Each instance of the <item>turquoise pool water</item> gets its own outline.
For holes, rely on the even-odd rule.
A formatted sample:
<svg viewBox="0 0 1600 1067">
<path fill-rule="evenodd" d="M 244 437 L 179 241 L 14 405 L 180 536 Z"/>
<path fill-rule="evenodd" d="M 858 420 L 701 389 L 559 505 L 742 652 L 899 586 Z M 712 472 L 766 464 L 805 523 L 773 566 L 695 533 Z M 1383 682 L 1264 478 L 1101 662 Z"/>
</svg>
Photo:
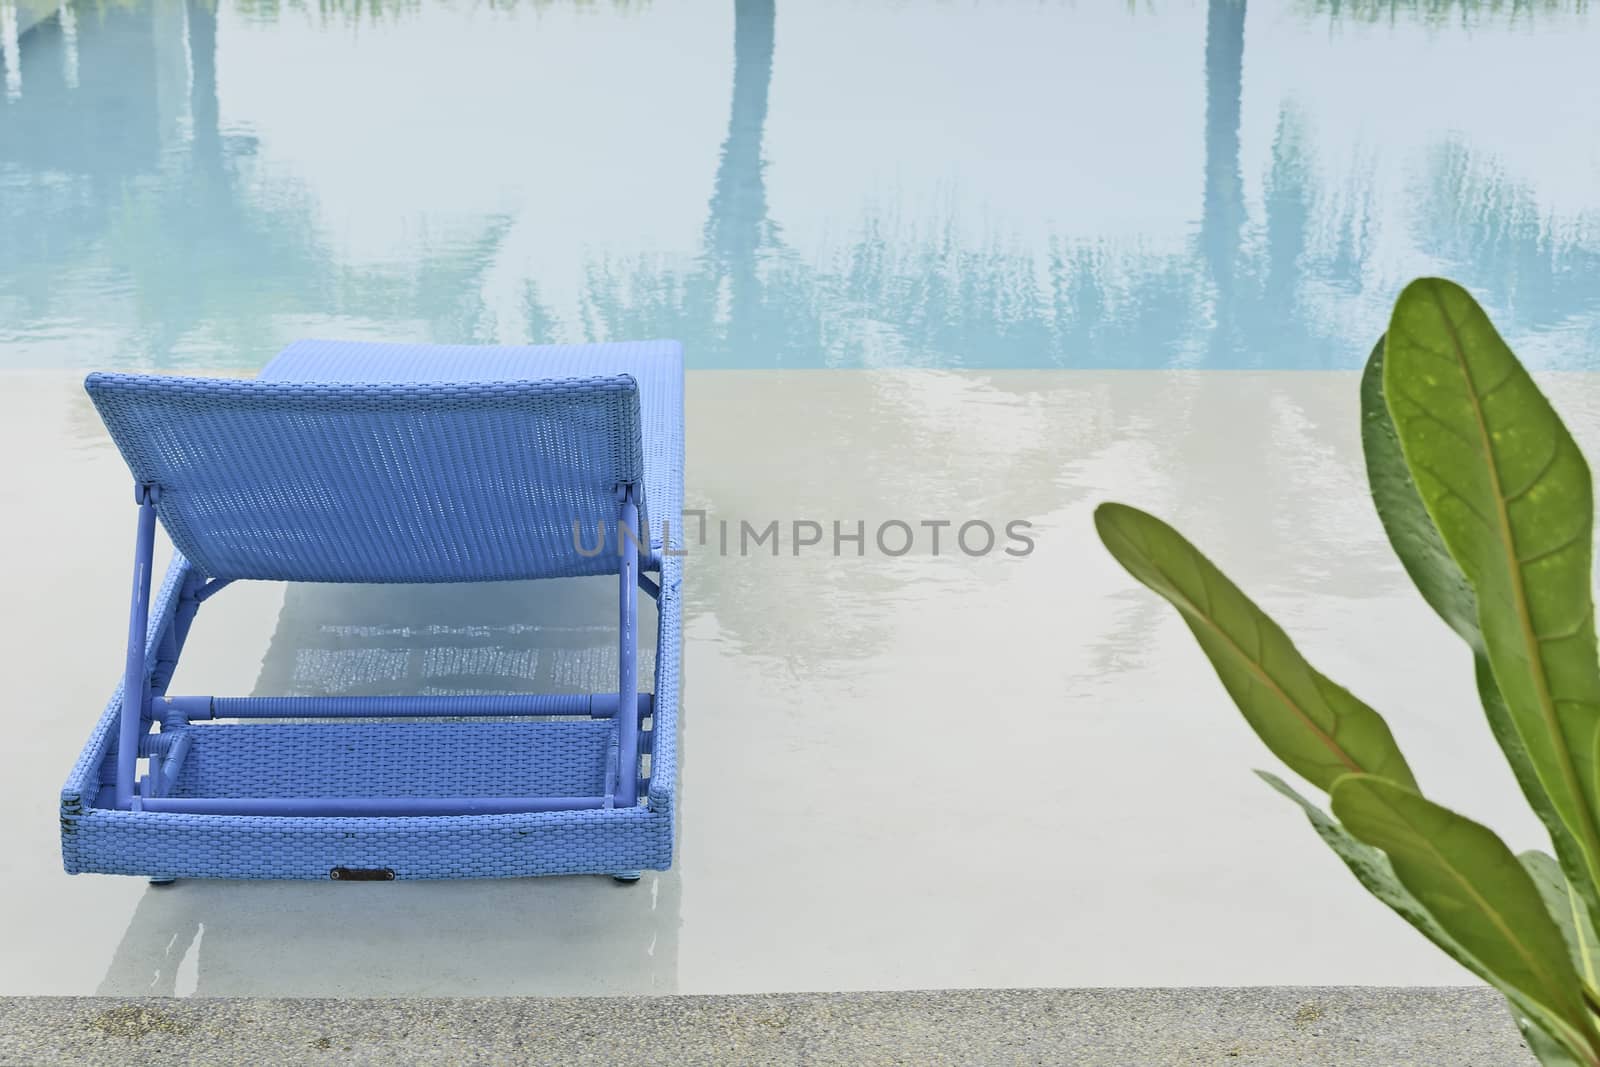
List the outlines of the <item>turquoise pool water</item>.
<svg viewBox="0 0 1600 1067">
<path fill-rule="evenodd" d="M 510 342 L 677 336 L 695 367 L 1175 368 L 1356 368 L 1400 285 L 1418 273 L 1446 273 L 1476 290 L 1530 362 L 1546 369 L 1600 368 L 1600 33 L 1584 4 L 1146 3 L 586 2 L 399 0 L 72 0 L 58 10 L 37 0 L 0 0 L 0 367 L 256 367 L 290 339 L 311 335 Z"/>
</svg>

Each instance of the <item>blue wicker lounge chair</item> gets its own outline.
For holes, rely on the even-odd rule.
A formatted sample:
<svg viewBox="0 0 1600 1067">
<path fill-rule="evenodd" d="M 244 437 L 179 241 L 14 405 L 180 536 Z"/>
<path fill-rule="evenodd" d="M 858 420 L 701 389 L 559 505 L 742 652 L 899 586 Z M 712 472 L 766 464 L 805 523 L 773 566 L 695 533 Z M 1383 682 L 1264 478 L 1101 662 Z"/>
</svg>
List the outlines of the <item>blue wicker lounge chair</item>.
<svg viewBox="0 0 1600 1067">
<path fill-rule="evenodd" d="M 682 488 L 682 362 L 673 342 L 511 348 L 300 342 L 283 351 L 253 381 L 94 373 L 85 386 L 133 474 L 138 520 L 129 640 L 122 687 L 111 699 L 61 793 L 61 826 L 65 869 L 151 877 L 354 879 L 497 877 L 586 873 L 631 877 L 671 866 L 679 641 L 679 518 Z M 170 694 L 167 689 L 198 608 L 233 580 L 378 583 L 475 582 L 616 574 L 619 624 L 617 690 L 607 693 L 455 696 L 238 697 Z M 638 591 L 658 602 L 654 691 L 638 684 Z M 151 606 L 152 545 L 158 518 L 176 547 L 175 558 Z"/>
</svg>

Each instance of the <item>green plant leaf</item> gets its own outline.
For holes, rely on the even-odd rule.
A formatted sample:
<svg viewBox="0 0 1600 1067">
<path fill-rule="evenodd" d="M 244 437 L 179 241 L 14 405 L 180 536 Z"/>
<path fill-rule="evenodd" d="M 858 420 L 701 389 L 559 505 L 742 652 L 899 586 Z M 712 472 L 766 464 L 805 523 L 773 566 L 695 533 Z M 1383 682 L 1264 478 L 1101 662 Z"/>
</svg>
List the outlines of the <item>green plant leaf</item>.
<svg viewBox="0 0 1600 1067">
<path fill-rule="evenodd" d="M 1449 934 L 1398 878 L 1387 856 L 1382 851 L 1355 838 L 1326 813 L 1272 773 L 1256 771 L 1267 784 L 1300 807 L 1319 836 L 1344 863 L 1364 888 L 1457 962 L 1505 995 L 1510 1009 L 1530 1047 L 1545 1067 L 1580 1067 L 1597 1061 L 1581 1052 L 1583 1038 L 1548 1008 L 1502 982 L 1481 960 Z M 1578 1042 L 1578 1049 L 1569 1048 L 1569 1042 Z"/>
<path fill-rule="evenodd" d="M 1563 934 L 1576 970 L 1583 978 L 1587 989 L 1594 989 L 1596 982 L 1596 955 L 1597 943 L 1593 925 L 1588 916 L 1580 897 L 1569 883 L 1558 861 L 1548 854 L 1535 850 L 1519 853 L 1517 859 L 1529 875 L 1543 900 L 1547 911 Z"/>
<path fill-rule="evenodd" d="M 1581 896 L 1592 922 L 1600 922 L 1600 854 L 1588 855 L 1549 798 L 1494 679 L 1478 623 L 1476 598 L 1465 574 L 1451 556 L 1413 481 L 1383 391 L 1384 341 L 1381 337 L 1367 361 L 1360 385 L 1362 440 L 1371 495 L 1391 546 L 1426 602 L 1472 649 L 1480 701 L 1493 734 L 1506 757 L 1525 798 L 1549 832 L 1563 871 Z"/>
<path fill-rule="evenodd" d="M 1530 1051 L 1543 1067 L 1584 1067 L 1589 1061 L 1580 1058 L 1562 1045 L 1559 1038 L 1531 1020 L 1524 1018 L 1517 1018 L 1519 1028 Z M 1516 1015 L 1514 1006 L 1512 1014 Z"/>
<path fill-rule="evenodd" d="M 1407 574 L 1430 607 L 1477 652 L 1483 649 L 1477 618 L 1477 604 L 1470 582 L 1451 556 L 1425 506 L 1410 473 L 1383 392 L 1384 338 L 1380 338 L 1368 359 L 1360 382 L 1361 440 L 1371 495 L 1388 539 Z"/>
<path fill-rule="evenodd" d="M 1495 985 L 1547 1009 L 1550 1015 L 1579 1035 L 1593 1055 L 1596 1036 L 1565 939 L 1547 910 L 1533 879 L 1494 832 L 1397 784 L 1373 776 L 1356 774 L 1339 779 L 1330 795 L 1333 813 L 1354 837 L 1385 852 L 1396 877 L 1448 936 L 1484 965 Z"/>
<path fill-rule="evenodd" d="M 1280 628 L 1173 527 L 1150 515 L 1122 504 L 1106 503 L 1095 509 L 1095 525 L 1108 550 L 1135 578 L 1176 606 L 1248 723 L 1275 754 L 1304 779 L 1327 791 L 1340 776 L 1360 770 L 1413 787 L 1416 781 L 1383 719 L 1371 708 L 1311 667 Z"/>
<path fill-rule="evenodd" d="M 1597 888 L 1597 878 L 1585 865 L 1595 858 L 1587 855 L 1569 827 L 1562 821 L 1538 780 L 1530 759 L 1495 683 L 1486 657 L 1479 655 L 1474 660 L 1476 679 L 1482 703 L 1493 735 L 1503 751 L 1526 798 L 1546 828 L 1552 841 L 1560 871 L 1570 891 L 1575 892 L 1586 915 L 1590 930 L 1600 926 L 1600 892 Z M 1584 974 L 1592 987 L 1595 980 L 1593 974 L 1584 969 Z"/>
<path fill-rule="evenodd" d="M 1463 288 L 1439 279 L 1422 279 L 1409 285 L 1398 299 L 1386 338 L 1382 374 L 1384 396 L 1417 490 L 1447 549 L 1474 588 L 1478 625 L 1493 677 L 1535 773 L 1556 812 L 1582 846 L 1591 873 L 1600 859 L 1600 831 L 1596 824 L 1596 774 L 1600 724 L 1600 663 L 1596 659 L 1591 577 L 1593 502 L 1588 466 L 1564 425 L 1472 297 Z"/>
<path fill-rule="evenodd" d="M 1334 851 L 1366 889 L 1459 963 L 1486 981 L 1492 981 L 1492 976 L 1483 963 L 1446 932 L 1396 876 L 1388 859 L 1382 851 L 1355 838 L 1319 807 L 1275 775 L 1259 769 L 1256 774 L 1272 788 L 1301 807 L 1317 834 Z"/>
</svg>

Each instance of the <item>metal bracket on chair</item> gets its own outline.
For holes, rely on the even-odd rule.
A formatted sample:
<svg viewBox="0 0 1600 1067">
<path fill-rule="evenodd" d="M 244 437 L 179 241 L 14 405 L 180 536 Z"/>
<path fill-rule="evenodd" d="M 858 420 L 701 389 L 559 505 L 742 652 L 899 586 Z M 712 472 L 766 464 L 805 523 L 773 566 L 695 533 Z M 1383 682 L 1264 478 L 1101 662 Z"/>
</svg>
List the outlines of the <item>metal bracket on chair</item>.
<svg viewBox="0 0 1600 1067">
<path fill-rule="evenodd" d="M 479 815 L 636 807 L 649 779 L 639 776 L 643 755 L 653 747 L 642 723 L 655 712 L 652 695 L 638 692 L 638 599 L 640 588 L 657 597 L 661 589 L 641 572 L 660 560 L 638 548 L 639 498 L 635 484 L 619 484 L 617 514 L 619 659 L 617 691 L 613 694 L 534 694 L 480 697 L 239 698 L 167 695 L 166 687 L 198 605 L 229 582 L 191 571 L 185 575 L 170 619 L 164 618 L 153 664 L 148 652 L 152 570 L 159 486 L 144 484 L 135 488 L 139 511 L 114 783 L 105 789 L 112 806 L 122 810 L 197 814 L 336 817 L 420 815 Z M 515 797 L 196 797 L 168 795 L 177 782 L 195 734 L 187 724 L 204 719 L 298 717 L 383 718 L 433 716 L 536 716 L 614 718 L 617 757 L 602 796 Z M 150 772 L 140 781 L 137 771 L 140 757 L 150 759 Z M 153 721 L 161 732 L 148 732 Z"/>
<path fill-rule="evenodd" d="M 193 598 L 196 604 L 203 603 L 218 592 L 232 583 L 232 579 L 211 579 L 202 583 L 195 591 Z"/>
<path fill-rule="evenodd" d="M 638 582 L 640 588 L 653 599 L 659 601 L 661 592 L 659 584 L 645 575 L 641 569 Z"/>
<path fill-rule="evenodd" d="M 618 704 L 621 709 L 633 709 L 637 706 L 638 684 L 638 640 L 637 611 L 640 580 L 639 552 L 628 550 L 624 540 L 630 535 L 637 538 L 639 523 L 637 488 L 633 483 L 619 485 L 619 506 L 617 546 L 621 559 L 619 582 L 619 651 Z M 637 714 L 619 714 L 616 719 L 618 727 L 618 757 L 615 799 L 618 807 L 632 807 L 638 802 L 639 720 Z"/>
<path fill-rule="evenodd" d="M 134 808 L 139 737 L 145 722 L 149 688 L 146 670 L 146 656 L 157 501 L 160 497 L 160 486 L 146 483 L 135 486 L 135 499 L 139 506 L 128 636 L 120 717 L 115 798 L 117 807 L 126 811 Z"/>
</svg>

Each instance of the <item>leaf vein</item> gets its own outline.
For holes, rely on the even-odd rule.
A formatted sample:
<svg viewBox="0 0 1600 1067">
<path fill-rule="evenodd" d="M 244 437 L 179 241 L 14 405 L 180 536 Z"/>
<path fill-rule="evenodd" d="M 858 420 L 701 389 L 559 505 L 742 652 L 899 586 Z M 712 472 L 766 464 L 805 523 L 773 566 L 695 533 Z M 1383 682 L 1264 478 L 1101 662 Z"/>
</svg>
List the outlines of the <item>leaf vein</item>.
<svg viewBox="0 0 1600 1067">
<path fill-rule="evenodd" d="M 1484 390 L 1479 395 L 1480 402 L 1488 400 L 1494 394 L 1518 377 L 1517 371 L 1514 367 L 1506 373 L 1498 382 Z"/>
<path fill-rule="evenodd" d="M 1483 525 L 1493 530 L 1497 527 L 1497 523 L 1481 511 L 1475 502 L 1447 481 L 1442 472 L 1427 462 L 1420 459 L 1412 459 L 1408 457 L 1408 462 L 1416 469 L 1431 475 L 1441 490 L 1442 495 L 1456 499 Z"/>
<path fill-rule="evenodd" d="M 1558 442 L 1553 444 L 1549 455 L 1543 462 L 1539 469 L 1529 481 L 1522 487 L 1506 496 L 1505 503 L 1509 505 L 1521 499 L 1538 486 L 1554 465 L 1562 450 Z"/>
<path fill-rule="evenodd" d="M 1523 566 L 1527 566 L 1557 554 L 1577 544 L 1584 543 L 1588 537 L 1588 531 L 1581 530 L 1552 547 L 1526 556 L 1517 555 L 1517 562 Z"/>
<path fill-rule="evenodd" d="M 1594 609 L 1592 601 L 1589 608 L 1575 624 L 1567 629 L 1546 634 L 1535 634 L 1536 640 L 1541 644 L 1562 641 L 1581 633 L 1584 628 L 1592 619 Z"/>
<path fill-rule="evenodd" d="M 1394 388 L 1407 401 L 1417 409 L 1409 419 L 1404 420 L 1407 424 L 1418 422 L 1431 423 L 1476 452 L 1482 452 L 1481 442 L 1447 422 L 1434 413 L 1423 401 L 1406 391 L 1404 385 L 1398 385 Z"/>
</svg>

